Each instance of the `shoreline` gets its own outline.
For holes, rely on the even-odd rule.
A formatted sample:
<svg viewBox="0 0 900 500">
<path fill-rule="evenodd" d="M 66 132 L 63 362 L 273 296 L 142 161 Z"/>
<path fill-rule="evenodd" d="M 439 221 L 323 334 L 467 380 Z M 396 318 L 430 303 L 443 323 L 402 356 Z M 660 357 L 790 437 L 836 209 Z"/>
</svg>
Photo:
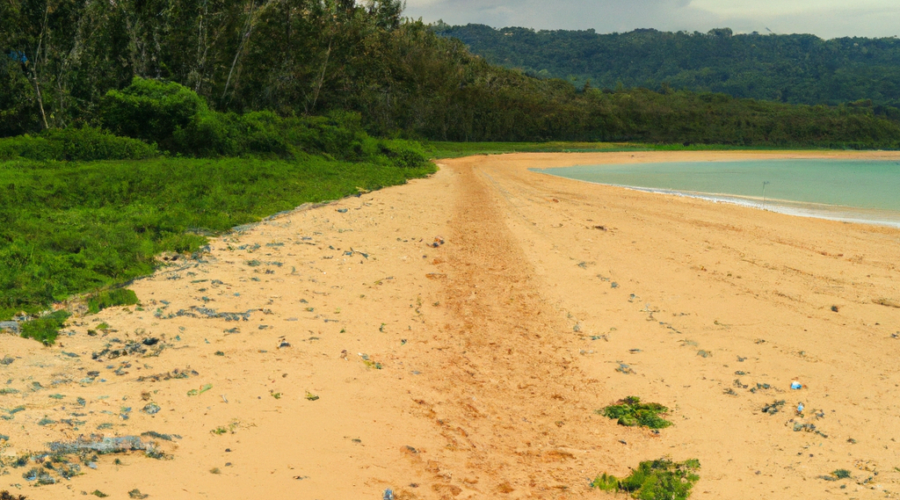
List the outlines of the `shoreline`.
<svg viewBox="0 0 900 500">
<path fill-rule="evenodd" d="M 840 222 L 871 225 L 894 228 L 900 228 L 900 211 L 863 208 L 831 204 L 720 193 L 606 183 L 557 175 L 551 172 L 554 168 L 577 167 L 590 166 L 585 164 L 561 166 L 557 165 L 529 169 L 537 173 L 552 175 L 566 179 L 649 193 L 668 195 L 704 200 L 716 203 L 726 203 L 786 215 L 835 221 Z M 621 164 L 642 163 L 725 162 L 747 161 L 763 159 L 772 160 L 825 159 L 900 161 L 900 152 L 878 151 L 732 151 L 723 152 L 710 151 L 694 155 L 695 152 L 653 152 L 649 158 L 643 158 L 639 161 L 626 161 Z M 612 164 L 619 164 L 618 162 L 602 161 L 595 165 Z M 690 156 L 693 160 L 686 160 L 680 156 Z M 658 160 L 655 156 L 663 157 Z"/>
<path fill-rule="evenodd" d="M 681 197 L 704 200 L 714 203 L 724 203 L 791 216 L 811 218 L 841 222 L 880 226 L 900 229 L 900 212 L 884 210 L 865 210 L 860 208 L 780 199 L 755 197 L 734 195 L 725 193 L 710 193 L 660 188 L 654 188 L 597 182 L 561 176 L 554 176 L 565 179 L 653 194 Z M 551 173 L 535 170 L 535 172 L 550 175 L 555 175 Z M 883 214 L 880 219 L 875 213 Z M 874 214 L 868 218 L 865 214 Z"/>
</svg>

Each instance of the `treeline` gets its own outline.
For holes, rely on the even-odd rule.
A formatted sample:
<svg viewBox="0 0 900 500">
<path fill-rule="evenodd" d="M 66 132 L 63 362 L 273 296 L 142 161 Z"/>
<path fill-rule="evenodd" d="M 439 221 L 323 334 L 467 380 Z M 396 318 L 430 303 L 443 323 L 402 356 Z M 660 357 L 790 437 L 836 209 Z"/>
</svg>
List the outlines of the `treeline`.
<svg viewBox="0 0 900 500">
<path fill-rule="evenodd" d="M 656 85 L 657 90 L 577 88 L 565 80 L 540 78 L 498 66 L 469 53 L 462 41 L 435 34 L 443 28 L 403 19 L 400 0 L 357 2 L 350 0 L 92 0 L 35 0 L 0 3 L 0 62 L 0 137 L 68 127 L 99 126 L 156 144 L 163 150 L 198 156 L 244 154 L 248 145 L 242 131 L 270 127 L 274 116 L 289 121 L 333 113 L 358 117 L 358 124 L 373 135 L 463 141 L 620 140 L 772 146 L 804 145 L 896 148 L 900 143 L 900 126 L 865 106 L 801 106 L 737 99 L 710 93 L 693 93 Z M 137 76 L 152 81 L 177 83 L 204 99 L 202 109 L 163 138 L 113 124 L 104 107 Z M 271 112 L 265 120 L 245 114 Z"/>
<path fill-rule="evenodd" d="M 656 89 L 665 83 L 672 88 L 701 92 L 725 93 L 732 96 L 799 104 L 810 104 L 874 106 L 879 113 L 900 117 L 900 111 L 886 109 L 900 107 L 900 38 L 843 38 L 824 40 L 812 35 L 734 34 L 727 28 L 711 30 L 707 33 L 671 32 L 643 29 L 626 33 L 598 34 L 593 30 L 577 31 L 560 30 L 538 31 L 526 28 L 495 29 L 484 25 L 451 26 L 438 23 L 434 30 L 441 35 L 460 39 L 475 53 L 483 56 L 492 63 L 523 70 L 527 74 L 548 78 L 564 78 L 580 86 L 589 81 L 592 86 L 609 89 L 639 86 Z"/>
</svg>

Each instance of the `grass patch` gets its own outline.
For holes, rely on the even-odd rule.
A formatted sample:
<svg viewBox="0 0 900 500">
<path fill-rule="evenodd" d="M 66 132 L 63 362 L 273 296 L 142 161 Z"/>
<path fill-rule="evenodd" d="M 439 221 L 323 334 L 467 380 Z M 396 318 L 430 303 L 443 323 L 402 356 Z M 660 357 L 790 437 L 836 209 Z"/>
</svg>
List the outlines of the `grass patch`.
<svg viewBox="0 0 900 500">
<path fill-rule="evenodd" d="M 248 158 L 208 159 L 162 158 L 135 161 L 47 162 L 17 160 L 0 163 L 0 321 L 22 311 L 33 315 L 72 295 L 112 285 L 152 273 L 157 264 L 155 255 L 164 251 L 195 252 L 207 242 L 205 235 L 217 234 L 308 202 L 322 202 L 360 193 L 358 189 L 371 190 L 404 183 L 411 178 L 423 177 L 435 171 L 433 165 L 424 161 L 409 167 L 409 159 L 397 156 L 397 163 L 385 153 L 357 161 L 336 160 L 322 156 L 307 156 L 300 160 L 272 160 Z M 29 328 L 26 336 L 53 341 L 54 336 L 42 321 Z M 97 295 L 97 307 L 131 297 Z"/>
<path fill-rule="evenodd" d="M 31 338 L 47 345 L 53 344 L 58 335 L 59 331 L 63 326 L 70 314 L 64 310 L 60 310 L 36 319 L 25 322 L 21 324 L 21 336 L 25 338 Z"/>
<path fill-rule="evenodd" d="M 611 419 L 617 419 L 619 425 L 628 426 L 638 426 L 647 427 L 653 429 L 661 429 L 672 425 L 672 423 L 658 416 L 668 412 L 668 408 L 657 403 L 641 403 L 639 397 L 631 396 L 617 402 L 617 404 L 608 406 L 596 412 Z"/>
<path fill-rule="evenodd" d="M 699 460 L 693 459 L 678 463 L 665 459 L 642 462 L 627 478 L 620 479 L 605 473 L 596 477 L 591 484 L 592 487 L 605 491 L 626 492 L 634 498 L 642 500 L 684 500 L 689 497 L 692 487 L 700 479 L 696 473 L 700 467 Z"/>
<path fill-rule="evenodd" d="M 137 305 L 139 301 L 134 291 L 128 289 L 123 288 L 113 290 L 103 291 L 89 298 L 88 303 L 88 313 L 95 314 L 102 310 L 111 307 L 120 306 Z"/>
</svg>

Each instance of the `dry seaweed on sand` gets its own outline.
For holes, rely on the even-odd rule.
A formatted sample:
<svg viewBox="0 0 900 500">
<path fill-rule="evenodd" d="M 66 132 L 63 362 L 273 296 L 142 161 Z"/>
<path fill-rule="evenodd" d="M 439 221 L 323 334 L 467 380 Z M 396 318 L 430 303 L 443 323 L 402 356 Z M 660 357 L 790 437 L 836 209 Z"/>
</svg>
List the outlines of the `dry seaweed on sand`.
<svg viewBox="0 0 900 500">
<path fill-rule="evenodd" d="M 106 437 L 92 435 L 88 438 L 80 438 L 74 441 L 66 442 L 54 442 L 49 444 L 50 451 L 56 455 L 79 454 L 91 453 L 102 454 L 116 453 L 132 451 L 143 451 L 149 456 L 155 457 L 159 453 L 155 445 L 152 441 L 144 441 L 138 436 Z"/>
<path fill-rule="evenodd" d="M 628 426 L 638 426 L 647 427 L 651 429 L 661 429 L 672 425 L 672 423 L 658 416 L 668 412 L 668 408 L 657 403 L 641 403 L 639 397 L 631 396 L 617 402 L 617 404 L 608 406 L 601 410 L 597 410 L 597 413 L 605 416 L 611 419 L 617 419 L 619 425 Z"/>
<path fill-rule="evenodd" d="M 191 376 L 197 376 L 200 374 L 196 371 L 189 368 L 181 370 L 177 368 L 171 371 L 152 375 L 138 377 L 137 381 L 140 382 L 148 381 L 155 382 L 176 379 L 185 379 Z"/>
<path fill-rule="evenodd" d="M 169 457 L 151 440 L 146 441 L 137 436 L 105 437 L 92 435 L 88 438 L 82 437 L 73 441 L 48 443 L 48 450 L 19 456 L 10 462 L 0 461 L 0 468 L 7 466 L 15 468 L 27 467 L 31 463 L 43 464 L 39 467 L 33 467 L 22 474 L 24 479 L 37 485 L 48 485 L 57 483 L 61 479 L 68 479 L 83 474 L 82 465 L 93 469 L 97 468 L 96 463 L 100 455 L 143 451 L 147 457 L 158 459 Z"/>
<path fill-rule="evenodd" d="M 656 460 L 641 462 L 638 467 L 628 477 L 621 479 L 605 473 L 596 477 L 591 483 L 591 487 L 606 491 L 619 491 L 628 493 L 634 498 L 642 500 L 686 500 L 690 495 L 692 487 L 700 479 L 696 473 L 700 467 L 699 460 L 693 459 L 678 463 L 667 459 Z"/>
<path fill-rule="evenodd" d="M 150 357 L 157 356 L 168 344 L 161 343 L 159 338 L 153 337 L 148 337 L 138 341 L 130 340 L 125 342 L 123 346 L 119 348 L 112 348 L 113 343 L 124 343 L 117 339 L 112 339 L 102 351 L 92 353 L 92 359 L 99 362 L 112 360 L 124 356 L 135 356 Z"/>
<path fill-rule="evenodd" d="M 786 403 L 786 400 L 778 400 L 771 403 L 767 404 L 763 407 L 761 411 L 768 414 L 773 415 L 779 412 Z"/>
</svg>

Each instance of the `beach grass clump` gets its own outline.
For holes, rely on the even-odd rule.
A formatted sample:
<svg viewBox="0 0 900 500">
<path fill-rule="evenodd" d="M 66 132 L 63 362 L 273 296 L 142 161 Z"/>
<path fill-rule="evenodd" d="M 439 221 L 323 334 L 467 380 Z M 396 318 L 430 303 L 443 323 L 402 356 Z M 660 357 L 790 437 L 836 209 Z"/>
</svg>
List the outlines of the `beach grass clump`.
<svg viewBox="0 0 900 500">
<path fill-rule="evenodd" d="M 666 459 L 657 460 L 641 462 L 637 468 L 627 477 L 622 479 L 604 473 L 597 476 L 591 484 L 591 487 L 606 491 L 624 492 L 639 500 L 685 500 L 689 497 L 693 486 L 700 478 L 696 473 L 700 467 L 698 459 L 692 459 L 679 463 Z"/>
<path fill-rule="evenodd" d="M 612 419 L 617 419 L 617 424 L 630 427 L 637 426 L 646 427 L 652 429 L 661 429 L 671 426 L 672 422 L 665 420 L 659 416 L 668 412 L 668 408 L 657 403 L 641 403 L 640 398 L 635 396 L 630 396 L 617 402 L 617 404 L 608 406 L 596 412 Z"/>
<path fill-rule="evenodd" d="M 61 310 L 44 316 L 21 323 L 21 336 L 25 338 L 31 338 L 47 345 L 52 345 L 55 341 L 61 328 L 70 315 L 67 311 Z"/>
<path fill-rule="evenodd" d="M 139 301 L 134 291 L 124 288 L 102 291 L 88 299 L 88 313 L 95 314 L 102 310 L 110 307 L 136 305 Z"/>
</svg>

